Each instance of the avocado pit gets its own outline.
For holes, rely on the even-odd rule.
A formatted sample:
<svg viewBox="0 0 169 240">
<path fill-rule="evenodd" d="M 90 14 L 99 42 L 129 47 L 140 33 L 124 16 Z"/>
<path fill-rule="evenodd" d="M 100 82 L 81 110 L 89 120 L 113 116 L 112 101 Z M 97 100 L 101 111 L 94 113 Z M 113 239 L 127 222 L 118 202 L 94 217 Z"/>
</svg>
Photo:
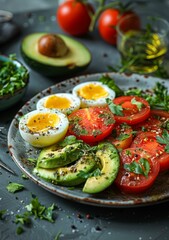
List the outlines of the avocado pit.
<svg viewBox="0 0 169 240">
<path fill-rule="evenodd" d="M 40 38 L 38 42 L 38 50 L 41 54 L 46 56 L 49 57 L 55 58 L 60 57 L 64 57 L 69 51 L 68 47 L 67 46 L 62 38 L 55 34 L 46 34 L 41 37 Z"/>
</svg>

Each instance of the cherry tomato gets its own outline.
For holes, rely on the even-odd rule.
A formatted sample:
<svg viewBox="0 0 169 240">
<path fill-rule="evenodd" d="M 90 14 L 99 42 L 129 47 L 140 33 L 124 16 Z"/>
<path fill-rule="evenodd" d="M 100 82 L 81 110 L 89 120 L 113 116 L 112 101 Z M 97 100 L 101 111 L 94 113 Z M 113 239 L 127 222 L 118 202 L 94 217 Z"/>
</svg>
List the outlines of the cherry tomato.
<svg viewBox="0 0 169 240">
<path fill-rule="evenodd" d="M 120 153 L 121 163 L 120 169 L 116 179 L 115 183 L 119 188 L 121 191 L 129 193 L 140 193 L 150 188 L 156 179 L 159 173 L 160 166 L 158 161 L 154 159 L 152 161 L 151 157 L 151 153 L 140 148 L 127 148 Z"/>
<path fill-rule="evenodd" d="M 133 137 L 132 133 L 133 131 L 133 130 L 130 125 L 124 124 L 115 124 L 115 126 L 110 136 L 107 136 L 109 137 L 105 139 L 110 142 L 114 145 L 115 145 L 116 148 L 120 150 L 123 149 L 127 148 L 131 145 Z"/>
<path fill-rule="evenodd" d="M 91 13 L 94 13 L 93 8 L 91 4 L 85 4 L 79 1 L 73 0 L 68 0 L 70 1 L 66 1 L 59 5 L 57 10 L 56 15 L 57 21 L 60 27 L 66 32 L 72 35 L 76 36 L 80 36 L 86 34 L 89 30 L 89 28 L 91 20 Z"/>
<path fill-rule="evenodd" d="M 148 102 L 144 99 L 140 97 L 134 96 L 121 96 L 123 97 L 118 97 L 113 100 L 114 104 L 118 105 L 122 107 L 122 116 L 118 115 L 113 115 L 115 116 L 115 120 L 119 123 L 126 123 L 130 125 L 136 124 L 143 121 L 149 117 L 150 113 L 150 107 Z"/>
<path fill-rule="evenodd" d="M 68 134 L 73 135 L 87 143 L 94 143 L 102 140 L 108 136 L 112 131 L 115 123 L 114 117 L 110 110 L 106 107 L 89 107 L 91 108 L 86 108 L 80 109 L 74 112 L 68 116 L 69 121 L 69 125 Z"/>
<path fill-rule="evenodd" d="M 136 136 L 136 137 L 132 143 L 130 147 L 135 148 L 141 148 L 146 150 L 150 152 L 151 152 L 152 159 L 155 159 L 159 161 L 160 165 L 160 171 L 164 171 L 169 169 L 169 152 L 168 154 L 165 150 L 165 144 L 160 144 L 157 140 L 157 134 L 152 132 L 143 132 Z"/>
<path fill-rule="evenodd" d="M 104 40 L 110 44 L 115 45 L 116 45 L 117 41 L 117 33 L 116 29 L 118 22 L 126 16 L 129 15 L 134 14 L 132 15 L 136 17 L 132 17 L 134 21 L 127 21 L 127 22 L 123 24 L 124 29 L 131 29 L 129 28 L 135 29 L 139 29 L 140 27 L 140 22 L 139 18 L 136 14 L 131 11 L 127 11 L 122 14 L 121 15 L 120 10 L 111 8 L 109 9 L 107 9 L 101 13 L 101 14 L 98 21 L 98 28 L 100 35 Z"/>
<path fill-rule="evenodd" d="M 166 125 L 169 124 L 169 113 L 165 111 L 161 110 L 151 110 L 150 113 L 150 117 L 144 121 L 133 126 L 133 130 L 137 131 L 137 135 L 138 134 L 142 132 L 153 132 L 157 134 L 157 135 L 161 134 L 164 128 L 168 126 Z"/>
</svg>

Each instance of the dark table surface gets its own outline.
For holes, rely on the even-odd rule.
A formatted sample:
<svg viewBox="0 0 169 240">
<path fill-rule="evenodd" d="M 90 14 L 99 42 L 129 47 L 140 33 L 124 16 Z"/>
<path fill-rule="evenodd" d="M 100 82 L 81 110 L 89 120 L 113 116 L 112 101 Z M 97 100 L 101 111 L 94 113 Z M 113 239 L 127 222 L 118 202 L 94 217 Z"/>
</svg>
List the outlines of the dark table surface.
<svg viewBox="0 0 169 240">
<path fill-rule="evenodd" d="M 68 200 L 52 194 L 40 187 L 30 180 L 25 180 L 21 177 L 22 173 L 13 161 L 9 155 L 7 147 L 7 136 L 8 128 L 13 118 L 22 105 L 37 93 L 59 81 L 65 80 L 67 78 L 55 78 L 51 79 L 40 75 L 30 69 L 30 84 L 26 96 L 20 103 L 9 109 L 0 113 L 0 157 L 16 172 L 16 176 L 10 174 L 3 169 L 0 169 L 0 210 L 7 209 L 4 220 L 0 220 L 0 240 L 10 240 L 17 239 L 54 240 L 57 234 L 61 233 L 59 239 L 100 240 L 112 240 L 117 239 L 124 240 L 128 239 L 133 240 L 160 240 L 169 239 L 169 206 L 168 202 L 141 207 L 119 208 L 110 208 L 91 206 Z M 53 32 L 62 33 L 55 21 L 55 9 L 45 10 L 28 13 L 15 14 L 14 22 L 20 26 L 20 34 L 16 36 L 11 41 L 0 46 L 1 53 L 7 54 L 16 53 L 18 59 L 23 60 L 20 54 L 20 43 L 22 38 L 27 34 L 33 32 Z M 91 52 L 93 57 L 91 65 L 81 74 L 90 73 L 103 72 L 108 71 L 107 65 L 115 65 L 119 63 L 120 57 L 115 47 L 108 45 L 99 38 L 97 31 L 89 34 L 84 38 L 77 39 L 85 44 Z M 51 223 L 46 221 L 32 218 L 32 225 L 29 227 L 24 227 L 25 231 L 22 235 L 16 235 L 17 224 L 14 222 L 16 214 L 22 214 L 25 210 L 25 206 L 30 203 L 33 194 L 37 196 L 42 205 L 49 206 L 53 203 L 59 207 L 54 211 L 55 215 L 55 222 Z M 150 10 L 156 14 L 161 15 L 169 20 L 168 9 L 169 11 L 169 1 L 147 1 L 147 4 L 140 4 L 138 10 Z M 14 194 L 8 192 L 6 187 L 9 182 L 15 182 L 23 184 L 26 188 L 22 191 Z"/>
</svg>

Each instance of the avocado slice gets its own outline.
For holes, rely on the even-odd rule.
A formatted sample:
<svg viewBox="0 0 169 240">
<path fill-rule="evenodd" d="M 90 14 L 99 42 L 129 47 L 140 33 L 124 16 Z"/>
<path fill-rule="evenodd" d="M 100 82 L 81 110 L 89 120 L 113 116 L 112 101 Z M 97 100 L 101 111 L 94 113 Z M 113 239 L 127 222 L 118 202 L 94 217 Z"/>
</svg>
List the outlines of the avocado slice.
<svg viewBox="0 0 169 240">
<path fill-rule="evenodd" d="M 41 38 L 48 33 L 33 33 L 28 35 L 22 40 L 21 45 L 21 53 L 24 60 L 30 67 L 41 74 L 42 74 L 49 77 L 64 76 L 71 75 L 75 73 L 78 73 L 82 71 L 87 68 L 91 61 L 91 54 L 89 50 L 87 49 L 85 45 L 74 39 L 65 35 L 61 34 L 57 34 L 57 36 L 61 38 L 65 43 L 68 49 L 68 53 L 63 56 L 59 57 L 52 57 L 46 56 L 40 53 L 38 49 L 38 42 L 40 38 Z"/>
<path fill-rule="evenodd" d="M 61 167 L 71 163 L 79 159 L 83 154 L 82 148 L 82 144 L 78 142 L 70 145 L 68 145 L 62 148 L 57 144 L 45 148 L 40 152 L 37 163 L 37 167 L 45 168 L 49 169 L 52 168 Z"/>
<path fill-rule="evenodd" d="M 83 155 L 76 163 L 68 167 L 57 168 L 53 169 L 48 169 L 40 168 L 38 167 L 34 168 L 33 173 L 55 184 L 57 184 L 65 186 L 75 186 L 80 184 L 84 182 L 86 180 L 85 179 L 79 176 L 79 172 L 82 171 L 85 173 L 89 173 L 90 172 L 95 168 L 96 164 L 96 162 L 94 156 L 91 154 L 86 154 L 88 155 Z"/>
<path fill-rule="evenodd" d="M 112 184 L 116 177 L 119 169 L 120 161 L 119 155 L 117 149 L 110 143 L 101 143 L 100 145 L 99 143 L 98 149 L 96 153 L 96 156 L 100 159 L 102 166 L 101 173 L 99 176 L 95 176 L 88 178 L 83 188 L 83 192 L 87 193 L 92 194 L 100 192 L 104 190 Z"/>
</svg>

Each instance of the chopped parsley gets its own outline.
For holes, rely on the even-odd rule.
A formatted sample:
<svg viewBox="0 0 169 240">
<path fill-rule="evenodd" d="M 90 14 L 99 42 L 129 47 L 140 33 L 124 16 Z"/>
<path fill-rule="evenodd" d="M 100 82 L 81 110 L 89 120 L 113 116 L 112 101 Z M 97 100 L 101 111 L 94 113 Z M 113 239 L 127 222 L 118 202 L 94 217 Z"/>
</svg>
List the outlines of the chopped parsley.
<svg viewBox="0 0 169 240">
<path fill-rule="evenodd" d="M 17 191 L 22 191 L 24 189 L 24 185 L 12 182 L 7 185 L 7 190 L 12 193 L 19 192 Z"/>
<path fill-rule="evenodd" d="M 169 134 L 167 130 L 165 128 L 162 135 L 163 136 L 157 136 L 156 138 L 158 143 L 166 145 L 165 148 L 165 150 L 168 154 L 169 152 Z"/>
<path fill-rule="evenodd" d="M 111 99 L 107 98 L 106 101 L 108 105 L 108 106 L 112 113 L 119 116 L 123 116 L 123 109 L 121 105 L 117 105 L 113 103 Z"/>
<path fill-rule="evenodd" d="M 2 210 L 0 210 L 0 220 L 3 220 L 3 217 L 6 212 L 6 210 L 4 209 Z"/>
</svg>

